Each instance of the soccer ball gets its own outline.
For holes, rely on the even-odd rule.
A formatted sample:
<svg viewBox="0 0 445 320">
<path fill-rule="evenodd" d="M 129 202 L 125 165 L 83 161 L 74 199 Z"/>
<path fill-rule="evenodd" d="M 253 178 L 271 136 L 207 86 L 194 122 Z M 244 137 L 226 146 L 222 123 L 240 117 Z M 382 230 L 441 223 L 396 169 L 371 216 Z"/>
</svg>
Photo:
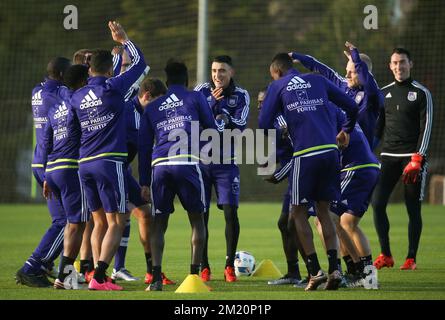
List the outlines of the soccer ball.
<svg viewBox="0 0 445 320">
<path fill-rule="evenodd" d="M 250 276 L 255 269 L 255 259 L 251 253 L 244 251 L 238 251 L 235 255 L 234 268 L 235 266 L 235 273 L 237 277 L 242 276 Z"/>
</svg>

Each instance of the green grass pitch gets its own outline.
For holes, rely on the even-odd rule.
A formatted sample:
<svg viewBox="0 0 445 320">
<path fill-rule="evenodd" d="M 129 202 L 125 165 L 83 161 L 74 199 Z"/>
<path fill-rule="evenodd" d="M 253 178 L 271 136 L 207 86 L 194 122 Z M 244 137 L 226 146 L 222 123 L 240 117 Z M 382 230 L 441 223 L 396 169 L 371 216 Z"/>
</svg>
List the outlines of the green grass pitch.
<svg viewBox="0 0 445 320">
<path fill-rule="evenodd" d="M 225 256 L 224 223 L 222 212 L 212 206 L 209 228 L 210 230 L 209 255 L 214 279 L 209 283 L 214 291 L 204 294 L 179 294 L 174 292 L 188 274 L 190 261 L 190 227 L 185 213 L 177 203 L 177 211 L 171 216 L 166 238 L 163 268 L 168 277 L 177 281 L 176 286 L 164 286 L 163 292 L 145 292 L 146 285 L 141 281 L 123 284 L 125 291 L 119 292 L 91 292 L 87 290 L 69 291 L 30 288 L 14 284 L 14 275 L 31 253 L 49 225 L 50 220 L 45 205 L 0 205 L 0 299 L 67 299 L 71 300 L 84 299 L 179 299 L 244 300 L 259 299 L 266 300 L 371 299 L 387 300 L 392 299 L 445 299 L 445 214 L 444 207 L 424 205 L 423 210 L 423 231 L 417 260 L 419 269 L 415 271 L 401 271 L 397 268 L 403 263 L 407 249 L 407 227 L 408 219 L 403 205 L 392 205 L 388 208 L 391 225 L 390 234 L 392 249 L 396 264 L 394 268 L 381 270 L 378 274 L 380 285 L 380 290 L 366 290 L 362 288 L 342 289 L 333 292 L 319 291 L 309 293 L 291 286 L 267 286 L 267 279 L 248 277 L 241 278 L 238 282 L 229 284 L 223 281 L 223 271 Z M 280 203 L 241 203 L 239 211 L 241 230 L 238 249 L 252 252 L 258 262 L 264 259 L 271 259 L 282 272 L 286 272 L 286 264 L 281 245 L 281 238 L 276 224 L 281 207 Z M 144 254 L 138 238 L 136 221 L 132 220 L 131 236 L 127 256 L 127 268 L 142 279 L 145 273 Z M 369 210 L 362 220 L 362 228 L 369 237 L 373 251 L 373 257 L 379 254 L 378 242 L 372 219 L 372 214 Z M 327 260 L 316 235 L 317 250 L 323 268 L 327 268 Z M 300 268 L 305 276 L 305 268 L 300 261 Z"/>
</svg>

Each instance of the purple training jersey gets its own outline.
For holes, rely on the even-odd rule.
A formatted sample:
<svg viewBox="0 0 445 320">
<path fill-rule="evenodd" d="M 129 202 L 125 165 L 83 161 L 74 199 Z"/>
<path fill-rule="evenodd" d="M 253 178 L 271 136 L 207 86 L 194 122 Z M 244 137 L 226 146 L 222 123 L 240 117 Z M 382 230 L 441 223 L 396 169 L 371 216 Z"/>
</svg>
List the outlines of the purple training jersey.
<svg viewBox="0 0 445 320">
<path fill-rule="evenodd" d="M 357 119 L 358 122 L 362 128 L 369 144 L 371 147 L 373 139 L 378 116 L 384 105 L 383 96 L 372 73 L 368 69 L 366 63 L 361 60 L 358 49 L 351 50 L 351 57 L 353 62 L 361 85 L 355 88 L 349 88 L 346 79 L 330 68 L 309 55 L 304 55 L 296 53 L 292 53 L 292 58 L 300 61 L 305 67 L 314 72 L 317 72 L 324 76 L 328 79 L 343 91 L 357 103 L 359 109 Z"/>
<path fill-rule="evenodd" d="M 348 114 L 346 120 L 342 127 L 345 132 L 349 133 L 354 129 L 357 111 L 357 106 L 355 102 L 326 79 L 316 74 L 308 74 L 300 75 L 295 69 L 291 69 L 281 78 L 271 83 L 267 91 L 259 119 L 259 128 L 264 129 L 271 129 L 275 118 L 281 112 L 288 126 L 288 131 L 293 144 L 294 157 L 298 156 L 316 154 L 324 150 L 337 149 L 336 139 L 337 131 L 336 120 L 329 108 L 333 108 L 329 104 L 330 99 L 339 106 Z"/>
<path fill-rule="evenodd" d="M 193 151 L 199 151 L 199 136 L 197 141 L 192 140 L 192 122 L 199 122 L 200 127 L 217 129 L 218 131 L 222 131 L 224 127 L 224 123 L 215 121 L 202 93 L 188 90 L 183 86 L 179 85 L 170 85 L 166 94 L 158 98 L 147 106 L 141 119 L 138 142 L 139 170 L 139 181 L 142 186 L 149 186 L 151 179 L 151 167 L 159 165 L 172 165 L 188 163 L 193 164 L 199 162 L 199 156 Z M 169 135 L 176 133 L 180 134 L 181 140 L 177 141 L 178 137 L 169 140 Z M 181 148 L 172 149 L 179 144 L 183 144 Z"/>
<path fill-rule="evenodd" d="M 123 73 L 115 77 L 107 78 L 102 76 L 92 77 L 88 79 L 88 84 L 74 93 L 70 101 L 75 110 L 81 126 L 81 132 L 80 163 L 97 159 L 104 158 L 127 157 L 126 134 L 126 129 L 124 111 L 125 109 L 124 98 L 130 87 L 141 77 L 147 72 L 148 67 L 145 63 L 143 55 L 129 39 L 124 45 L 125 49 L 128 53 L 132 62 L 129 68 Z"/>
</svg>

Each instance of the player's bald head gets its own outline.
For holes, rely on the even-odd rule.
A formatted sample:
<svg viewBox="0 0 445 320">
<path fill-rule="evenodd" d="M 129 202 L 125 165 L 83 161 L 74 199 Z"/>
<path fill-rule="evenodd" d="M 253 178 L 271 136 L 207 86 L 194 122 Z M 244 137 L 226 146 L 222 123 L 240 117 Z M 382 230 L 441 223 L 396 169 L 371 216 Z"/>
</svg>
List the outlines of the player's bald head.
<svg viewBox="0 0 445 320">
<path fill-rule="evenodd" d="M 360 59 L 367 65 L 369 71 L 372 72 L 372 62 L 371 58 L 367 55 L 363 53 L 358 54 L 360 55 Z"/>
</svg>

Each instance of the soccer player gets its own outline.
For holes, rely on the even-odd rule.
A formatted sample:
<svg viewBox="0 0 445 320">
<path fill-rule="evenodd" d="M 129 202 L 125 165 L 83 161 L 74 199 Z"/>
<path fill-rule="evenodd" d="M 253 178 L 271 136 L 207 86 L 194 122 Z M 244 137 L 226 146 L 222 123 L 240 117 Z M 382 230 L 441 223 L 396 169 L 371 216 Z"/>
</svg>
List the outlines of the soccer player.
<svg viewBox="0 0 445 320">
<path fill-rule="evenodd" d="M 79 283 L 89 282 L 92 278 L 94 274 L 94 261 L 92 256 L 91 239 L 91 234 L 94 226 L 93 219 L 89 219 L 89 220 L 86 224 L 82 238 L 82 243 L 80 249 L 79 255 L 80 259 L 80 266 L 79 270 L 78 279 Z M 89 63 L 93 50 L 87 49 L 80 49 L 73 54 L 73 64 L 78 65 L 86 65 L 89 69 Z M 118 59 L 115 54 L 113 57 L 113 64 L 119 64 Z"/>
<path fill-rule="evenodd" d="M 94 226 L 93 219 L 87 222 L 83 236 L 80 252 L 80 263 L 79 282 L 85 282 L 89 283 L 94 275 L 94 262 L 92 257 L 91 236 Z M 131 61 L 123 46 L 115 46 L 112 51 L 113 57 L 113 75 L 116 76 L 126 71 L 131 63 Z M 85 65 L 89 67 L 89 64 L 93 50 L 87 49 L 80 49 L 73 55 L 73 63 Z M 124 241 L 121 241 L 121 245 L 115 257 L 115 266 L 117 259 L 117 264 L 124 266 L 126 248 L 128 243 Z M 124 278 L 128 280 L 136 280 L 137 278 L 133 277 L 124 267 L 120 274 L 121 278 Z M 130 225 L 128 221 L 123 234 L 130 234 Z M 121 251 L 123 254 L 123 259 L 120 255 Z M 115 279 L 112 274 L 112 279 Z M 132 87 L 130 90 L 133 92 Z"/>
<path fill-rule="evenodd" d="M 34 126 L 36 134 L 36 144 L 32 164 L 33 175 L 41 187 L 43 186 L 45 166 L 47 160 L 44 154 L 44 146 L 43 142 L 44 132 L 44 128 L 48 120 L 48 110 L 57 104 L 61 104 L 65 95 L 68 90 L 63 84 L 63 76 L 66 70 L 70 67 L 71 63 L 69 59 L 62 57 L 53 58 L 48 64 L 47 69 L 47 77 L 44 82 L 36 86 L 32 92 L 32 103 Z M 61 200 L 53 198 L 47 200 L 48 207 L 52 220 L 50 228 L 45 233 L 37 247 L 21 269 L 17 271 L 15 278 L 17 283 L 32 287 L 46 287 L 53 285 L 47 278 L 43 270 L 52 268 L 53 262 L 59 255 L 63 247 L 63 240 L 64 230 L 66 223 L 66 216 Z"/>
<path fill-rule="evenodd" d="M 433 122 L 433 103 L 430 91 L 420 83 L 412 79 L 411 72 L 413 65 L 409 51 L 403 48 L 395 48 L 391 54 L 389 66 L 394 76 L 395 81 L 381 89 L 385 98 L 385 111 L 379 118 L 377 130 L 377 141 L 384 135 L 384 141 L 380 154 L 382 163 L 381 176 L 374 192 L 372 204 L 374 211 L 374 220 L 381 247 L 381 253 L 374 262 L 377 269 L 384 267 L 392 267 L 394 263 L 389 241 L 389 222 L 386 209 L 390 195 L 401 175 L 404 184 L 405 202 L 409 219 L 408 232 L 409 247 L 405 262 L 399 269 L 404 270 L 416 270 L 416 257 L 422 229 L 421 202 L 423 200 L 427 169 L 426 155 L 430 140 Z"/>
<path fill-rule="evenodd" d="M 369 56 L 359 52 L 354 45 L 347 41 L 345 44 L 348 50 L 344 52 L 348 59 L 346 67 L 346 76 L 343 77 L 329 67 L 310 56 L 299 54 L 294 52 L 290 54 L 294 60 L 298 61 L 311 71 L 318 72 L 330 80 L 356 102 L 359 107 L 359 111 L 357 119 L 367 139 L 370 146 L 372 146 L 377 119 L 383 106 L 383 97 L 376 82 L 372 73 L 372 62 Z"/>
<path fill-rule="evenodd" d="M 58 277 L 53 284 L 56 289 L 76 288 L 64 283 L 69 273 L 75 272 L 73 264 L 79 252 L 82 241 L 82 236 L 86 223 L 89 219 L 88 209 L 78 173 L 78 164 L 80 141 L 80 127 L 72 108 L 67 102 L 71 96 L 72 92 L 80 88 L 86 84 L 88 76 L 88 67 L 84 65 L 73 65 L 64 73 L 64 81 L 70 90 L 61 104 L 56 104 L 49 109 L 44 132 L 44 157 L 47 158 L 45 174 L 45 180 L 43 184 L 43 194 L 47 200 L 54 196 L 62 201 L 68 222 L 64 232 L 63 253 Z M 66 267 L 71 266 L 71 271 Z"/>
<path fill-rule="evenodd" d="M 73 64 L 78 65 L 84 65 L 89 66 L 89 61 L 90 61 L 93 50 L 87 49 L 80 49 L 73 54 Z"/>
<path fill-rule="evenodd" d="M 348 268 L 348 273 L 353 280 L 359 280 L 365 277 L 364 271 L 367 266 L 372 264 L 371 248 L 368 239 L 358 225 L 365 212 L 367 211 L 372 193 L 376 185 L 380 172 L 380 165 L 374 154 L 373 154 L 366 138 L 358 123 L 357 122 L 350 136 L 349 146 L 341 151 L 341 198 L 333 202 L 330 209 L 337 227 L 337 232 L 340 242 L 340 247 L 348 253 L 343 256 Z M 335 106 L 332 107 L 336 112 L 338 130 L 341 130 L 341 126 L 345 118 L 343 112 Z"/>
<path fill-rule="evenodd" d="M 188 79 L 188 73 L 186 65 L 180 62 L 169 61 L 165 68 L 168 90 L 166 94 L 148 105 L 141 119 L 138 144 L 139 148 L 139 176 L 143 199 L 148 201 L 151 197 L 152 207 L 152 228 L 151 243 L 153 266 L 153 276 L 152 283 L 147 287 L 146 291 L 162 291 L 163 286 L 161 268 L 164 245 L 164 235 L 167 229 L 169 216 L 174 212 L 173 200 L 177 194 L 182 205 L 187 212 L 192 229 L 191 244 L 192 253 L 190 269 L 190 274 L 199 274 L 199 266 L 202 259 L 203 248 L 205 239 L 205 231 L 203 215 L 206 207 L 204 189 L 204 184 L 198 161 L 199 157 L 192 153 L 196 146 L 199 151 L 199 141 L 193 141 L 191 135 L 193 122 L 199 121 L 199 125 L 203 128 L 209 128 L 223 130 L 224 121 L 215 122 L 204 96 L 200 92 L 187 91 Z M 176 133 L 179 134 L 181 146 L 178 150 L 172 149 L 178 144 Z"/>
<path fill-rule="evenodd" d="M 300 287 L 307 285 L 301 278 L 298 262 L 298 240 L 295 229 L 295 224 L 290 218 L 290 191 L 288 188 L 284 194 L 281 214 L 278 221 L 278 227 L 281 233 L 283 248 L 286 257 L 288 272 L 280 279 L 268 281 L 268 285 L 277 285 L 294 284 Z M 274 126 L 277 131 L 277 135 L 275 144 L 276 152 L 276 159 L 280 164 L 280 168 L 277 168 L 274 173 L 264 180 L 270 183 L 277 184 L 287 178 L 292 164 L 293 149 L 292 144 L 287 132 L 287 125 L 281 113 L 274 122 Z M 258 109 L 260 113 L 265 96 L 266 90 L 261 90 L 258 94 Z"/>
<path fill-rule="evenodd" d="M 144 249 L 147 269 L 145 277 L 145 283 L 149 285 L 152 281 L 152 260 L 150 244 L 150 208 L 146 201 L 141 198 L 141 189 L 138 183 L 132 175 L 130 164 L 137 154 L 138 133 L 140 125 L 140 118 L 148 104 L 152 102 L 159 97 L 165 94 L 167 90 L 164 84 L 159 79 L 145 78 L 140 85 L 138 94 L 132 99 L 126 102 L 125 109 L 127 129 L 128 169 L 126 170 L 129 195 L 129 204 L 132 208 L 131 213 L 138 219 L 140 241 Z M 119 248 L 115 256 L 114 268 L 111 278 L 115 280 L 135 281 L 139 279 L 135 277 L 125 268 L 125 259 L 130 233 L 130 219 L 128 219 L 123 234 Z M 162 273 L 163 285 L 169 285 L 176 283 L 169 279 Z M 127 69 L 120 69 L 123 72 Z"/>
<path fill-rule="evenodd" d="M 279 53 L 274 57 L 270 66 L 270 74 L 275 81 L 269 86 L 259 120 L 259 128 L 264 129 L 273 128 L 273 121 L 281 110 L 288 126 L 288 131 L 293 144 L 293 167 L 289 178 L 291 191 L 291 214 L 294 220 L 298 236 L 306 255 L 311 276 L 305 291 L 314 290 L 327 279 L 326 290 L 336 290 L 341 280 L 341 275 L 338 269 L 337 258 L 337 246 L 335 226 L 329 215 L 329 202 L 338 199 L 340 190 L 338 145 L 345 148 L 349 141 L 349 134 L 355 125 L 357 110 L 355 102 L 328 80 L 316 74 L 308 74 L 300 75 L 297 70 L 292 68 L 292 60 L 287 53 Z M 329 264 L 329 275 L 327 278 L 319 264 L 312 237 L 312 231 L 307 219 L 309 201 L 314 201 L 316 205 L 316 212 L 323 229 Z M 347 119 L 338 135 L 336 130 L 335 121 L 329 109 L 328 100 L 332 101 L 343 108 L 347 114 Z"/>
<path fill-rule="evenodd" d="M 83 187 L 87 195 L 88 205 L 92 212 L 94 223 L 92 238 L 93 256 L 96 263 L 94 277 L 89 284 L 89 290 L 123 290 L 120 286 L 106 280 L 106 270 L 119 245 L 126 220 L 126 207 L 127 195 L 125 174 L 127 154 L 124 107 L 124 97 L 128 90 L 144 73 L 147 67 L 141 52 L 129 39 L 122 26 L 118 23 L 113 21 L 108 23 L 113 40 L 122 44 L 132 59 L 132 64 L 126 72 L 116 77 L 111 77 L 113 73 L 113 64 L 111 52 L 104 50 L 97 50 L 93 52 L 90 62 L 90 77 L 87 85 L 74 93 L 70 102 L 74 109 L 81 125 L 81 140 L 79 170 Z"/>
<path fill-rule="evenodd" d="M 210 206 L 212 186 L 214 186 L 217 196 L 217 202 L 218 208 L 223 210 L 225 219 L 226 257 L 224 275 L 225 281 L 230 282 L 237 281 L 234 266 L 234 260 L 240 232 L 238 213 L 240 186 L 240 178 L 239 169 L 235 161 L 234 150 L 234 143 L 231 142 L 230 154 L 223 154 L 223 140 L 221 134 L 220 145 L 219 163 L 201 164 L 204 177 L 206 193 L 206 203 Z M 235 73 L 231 57 L 223 55 L 214 57 L 211 68 L 211 82 L 204 83 L 196 86 L 194 90 L 202 92 L 207 99 L 208 104 L 216 119 L 227 117 L 226 129 L 238 129 L 242 132 L 247 124 L 250 100 L 248 92 L 235 84 L 233 77 Z M 208 229 L 209 211 L 206 211 L 204 217 L 206 228 L 206 237 L 203 258 L 201 265 L 201 276 L 204 281 L 209 281 L 211 277 L 211 271 L 208 259 Z"/>
</svg>

